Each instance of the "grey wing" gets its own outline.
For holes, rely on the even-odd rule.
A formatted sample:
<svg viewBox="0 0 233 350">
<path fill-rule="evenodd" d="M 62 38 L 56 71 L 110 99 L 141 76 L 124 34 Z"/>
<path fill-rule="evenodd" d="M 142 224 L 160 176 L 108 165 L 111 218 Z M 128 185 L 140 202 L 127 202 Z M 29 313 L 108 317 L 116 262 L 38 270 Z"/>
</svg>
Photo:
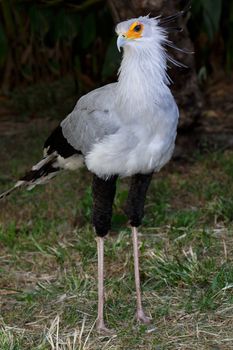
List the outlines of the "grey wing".
<svg viewBox="0 0 233 350">
<path fill-rule="evenodd" d="M 114 113 L 114 94 L 115 84 L 109 84 L 101 88 L 95 90 L 82 97 L 77 103 L 73 111 L 61 122 L 62 131 L 69 144 L 79 151 L 81 151 L 84 156 L 92 149 L 93 145 L 101 141 L 106 136 L 114 133 L 119 129 L 117 118 Z"/>
</svg>

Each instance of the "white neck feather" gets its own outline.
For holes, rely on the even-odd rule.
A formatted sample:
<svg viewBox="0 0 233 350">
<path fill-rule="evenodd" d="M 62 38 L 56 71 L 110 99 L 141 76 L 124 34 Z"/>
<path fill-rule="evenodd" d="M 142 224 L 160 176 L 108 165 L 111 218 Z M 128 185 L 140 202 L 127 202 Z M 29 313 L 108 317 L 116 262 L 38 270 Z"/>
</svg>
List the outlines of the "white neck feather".
<svg viewBox="0 0 233 350">
<path fill-rule="evenodd" d="M 145 42 L 138 42 L 138 46 L 125 46 L 123 58 L 119 71 L 119 78 L 118 78 L 116 102 L 130 114 L 137 112 L 154 109 L 154 103 L 158 104 L 166 93 L 167 94 L 169 81 L 166 71 L 167 67 L 167 58 L 165 50 L 162 45 L 164 38 L 162 34 L 160 36 L 152 40 Z"/>
</svg>

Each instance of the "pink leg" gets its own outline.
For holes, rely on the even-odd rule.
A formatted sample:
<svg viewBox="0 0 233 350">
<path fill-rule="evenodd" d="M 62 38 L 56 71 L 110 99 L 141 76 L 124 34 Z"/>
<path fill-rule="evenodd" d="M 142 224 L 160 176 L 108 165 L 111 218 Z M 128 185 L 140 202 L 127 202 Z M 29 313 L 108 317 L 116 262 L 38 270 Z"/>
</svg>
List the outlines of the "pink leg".
<svg viewBox="0 0 233 350">
<path fill-rule="evenodd" d="M 98 236 L 97 239 L 98 262 L 98 315 L 96 324 L 97 330 L 99 333 L 103 333 L 108 335 L 112 335 L 110 334 L 114 333 L 105 326 L 103 312 L 104 314 L 104 238 Z"/>
<path fill-rule="evenodd" d="M 139 258 L 138 254 L 139 250 L 138 245 L 138 234 L 137 229 L 136 227 L 132 227 L 132 237 L 133 243 L 134 263 L 135 282 L 136 290 L 137 304 L 137 308 L 136 317 L 137 321 L 141 321 L 142 323 L 149 324 L 150 322 L 150 318 L 148 318 L 145 314 L 142 306 L 141 293 L 140 284 L 139 265 Z"/>
</svg>

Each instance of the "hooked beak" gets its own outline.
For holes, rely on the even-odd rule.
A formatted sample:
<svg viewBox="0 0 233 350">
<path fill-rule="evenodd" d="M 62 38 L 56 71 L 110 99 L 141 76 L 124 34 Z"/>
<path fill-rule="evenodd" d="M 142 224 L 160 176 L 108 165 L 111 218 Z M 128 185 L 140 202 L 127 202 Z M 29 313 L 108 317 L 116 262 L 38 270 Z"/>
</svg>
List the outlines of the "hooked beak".
<svg viewBox="0 0 233 350">
<path fill-rule="evenodd" d="M 120 53 L 121 49 L 121 47 L 122 47 L 124 46 L 126 42 L 126 38 L 125 35 L 121 34 L 120 34 L 117 39 L 117 47 Z"/>
</svg>

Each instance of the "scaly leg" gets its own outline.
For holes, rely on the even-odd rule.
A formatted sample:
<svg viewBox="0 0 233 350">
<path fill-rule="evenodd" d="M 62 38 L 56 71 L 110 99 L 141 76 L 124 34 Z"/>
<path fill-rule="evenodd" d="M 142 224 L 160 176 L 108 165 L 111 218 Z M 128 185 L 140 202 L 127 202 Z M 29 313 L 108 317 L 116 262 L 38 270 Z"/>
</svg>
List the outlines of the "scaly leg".
<svg viewBox="0 0 233 350">
<path fill-rule="evenodd" d="M 137 229 L 136 227 L 132 227 L 132 237 L 133 243 L 134 263 L 135 282 L 136 290 L 137 304 L 137 308 L 136 317 L 137 321 L 141 321 L 142 323 L 149 324 L 150 322 L 150 318 L 148 318 L 145 314 L 142 306 L 141 291 L 140 284 L 139 265 L 139 256 L 138 251 L 139 253 L 138 240 L 138 234 Z"/>
<path fill-rule="evenodd" d="M 104 311 L 104 236 L 106 236 L 111 227 L 112 207 L 116 189 L 116 184 L 117 176 L 114 176 L 106 180 L 101 179 L 94 175 L 93 178 L 93 184 L 92 188 L 93 192 L 93 223 L 97 236 L 98 264 L 98 305 L 97 330 L 102 333 L 109 335 L 113 332 L 109 330 L 105 326 L 103 313 Z"/>
<path fill-rule="evenodd" d="M 99 333 L 103 333 L 109 335 L 113 334 L 113 331 L 108 329 L 105 325 L 103 313 L 104 313 L 104 238 L 102 237 L 98 237 L 96 238 L 97 242 L 98 260 L 98 315 L 96 324 L 97 330 Z"/>
</svg>

